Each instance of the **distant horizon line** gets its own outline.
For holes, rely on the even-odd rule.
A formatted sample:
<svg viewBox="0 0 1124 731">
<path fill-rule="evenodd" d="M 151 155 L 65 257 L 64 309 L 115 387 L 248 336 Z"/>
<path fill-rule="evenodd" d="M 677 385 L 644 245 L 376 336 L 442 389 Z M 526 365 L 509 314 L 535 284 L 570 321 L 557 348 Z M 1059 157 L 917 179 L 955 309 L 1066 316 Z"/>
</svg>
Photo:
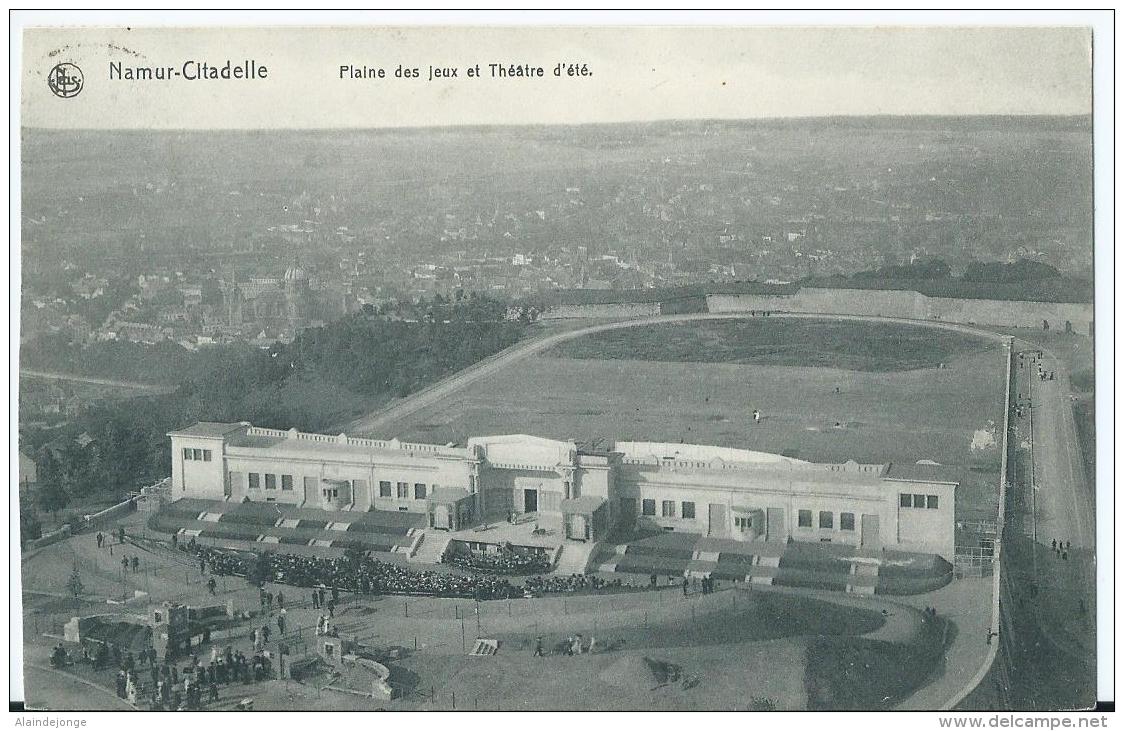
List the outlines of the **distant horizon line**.
<svg viewBox="0 0 1124 731">
<path fill-rule="evenodd" d="M 666 118 L 646 120 L 598 121 L 587 122 L 461 123 L 421 125 L 355 126 L 327 127 L 57 127 L 21 125 L 21 131 L 48 132 L 325 132 L 417 131 L 421 130 L 518 129 L 553 128 L 642 126 L 674 124 L 753 123 L 850 121 L 868 120 L 881 122 L 903 120 L 1011 120 L 1015 121 L 1046 120 L 1083 122 L 1092 122 L 1093 112 L 1068 113 L 1009 112 L 1005 113 L 912 113 L 836 114 L 746 117 Z"/>
</svg>

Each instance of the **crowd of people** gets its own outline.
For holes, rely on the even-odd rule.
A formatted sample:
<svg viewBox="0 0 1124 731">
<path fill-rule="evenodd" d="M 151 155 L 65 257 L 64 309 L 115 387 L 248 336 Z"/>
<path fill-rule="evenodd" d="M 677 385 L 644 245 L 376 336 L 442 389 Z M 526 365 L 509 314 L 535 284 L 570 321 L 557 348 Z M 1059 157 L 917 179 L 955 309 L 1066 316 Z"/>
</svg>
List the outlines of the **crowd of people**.
<svg viewBox="0 0 1124 731">
<path fill-rule="evenodd" d="M 228 645 L 224 651 L 213 645 L 209 664 L 202 664 L 197 656 L 191 656 L 189 664 L 181 668 L 168 656 L 161 662 L 155 649 L 148 647 L 136 653 L 121 650 L 118 646 L 100 643 L 93 655 L 84 647 L 78 662 L 91 664 L 95 671 L 116 668 L 115 689 L 117 696 L 135 706 L 146 704 L 154 710 L 193 710 L 202 708 L 205 703 L 219 701 L 219 687 L 240 683 L 245 684 L 274 678 L 271 654 L 258 646 L 251 657 Z M 62 668 L 75 664 L 65 649 L 60 643 L 52 652 L 51 663 L 53 667 Z"/>
<path fill-rule="evenodd" d="M 553 593 L 573 593 L 587 591 L 597 591 L 617 589 L 621 589 L 624 585 L 621 579 L 605 580 L 596 575 L 572 574 L 568 576 L 534 576 L 527 579 L 524 586 L 525 591 L 533 595 Z"/>
<path fill-rule="evenodd" d="M 489 573 L 523 575 L 547 572 L 551 569 L 549 556 L 541 553 L 524 553 L 509 549 L 504 549 L 494 553 L 472 552 L 451 552 L 445 559 L 445 563 L 467 570 Z"/>
<path fill-rule="evenodd" d="M 201 572 L 206 566 L 213 574 L 252 577 L 257 581 L 312 588 L 326 587 L 357 594 L 397 594 L 465 598 L 481 600 L 508 599 L 552 593 L 569 593 L 622 588 L 621 580 L 606 580 L 599 577 L 580 574 L 565 576 L 536 575 L 527 577 L 522 584 L 512 582 L 497 573 L 460 574 L 433 570 L 419 570 L 377 559 L 365 554 L 331 557 L 276 553 L 257 555 L 223 550 L 192 542 L 179 545 L 199 561 Z M 321 595 L 319 603 L 314 600 L 314 607 L 331 609 Z M 549 566 L 535 564 L 543 571 L 549 570 Z M 263 572 L 260 561 L 268 562 Z"/>
<path fill-rule="evenodd" d="M 436 571 L 419 571 L 394 563 L 382 561 L 365 554 L 360 556 L 325 557 L 278 553 L 265 555 L 266 567 L 263 575 L 256 565 L 261 560 L 257 556 L 224 551 L 189 542 L 184 548 L 193 554 L 215 574 L 252 576 L 259 580 L 302 587 L 327 586 L 356 594 L 403 594 L 448 597 L 468 597 L 483 600 L 523 597 L 523 589 L 498 576 L 480 575 L 462 575 Z"/>
</svg>

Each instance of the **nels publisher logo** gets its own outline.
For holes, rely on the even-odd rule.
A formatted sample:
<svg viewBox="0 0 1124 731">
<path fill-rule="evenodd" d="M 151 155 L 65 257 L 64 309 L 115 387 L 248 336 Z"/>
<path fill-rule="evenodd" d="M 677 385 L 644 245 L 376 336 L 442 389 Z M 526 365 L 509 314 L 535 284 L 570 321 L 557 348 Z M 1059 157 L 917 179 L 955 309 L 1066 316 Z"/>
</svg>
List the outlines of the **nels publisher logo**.
<svg viewBox="0 0 1124 731">
<path fill-rule="evenodd" d="M 83 88 L 84 83 L 82 71 L 76 64 L 65 62 L 54 66 L 49 73 L 47 81 L 49 87 L 54 94 L 61 98 L 71 98 L 77 96 Z"/>
</svg>

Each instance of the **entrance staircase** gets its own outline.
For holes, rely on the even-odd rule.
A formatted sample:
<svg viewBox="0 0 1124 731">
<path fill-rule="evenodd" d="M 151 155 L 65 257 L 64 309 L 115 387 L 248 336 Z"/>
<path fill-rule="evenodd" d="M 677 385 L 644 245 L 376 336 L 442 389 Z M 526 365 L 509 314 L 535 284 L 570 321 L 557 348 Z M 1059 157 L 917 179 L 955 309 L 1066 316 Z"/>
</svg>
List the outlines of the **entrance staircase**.
<svg viewBox="0 0 1124 731">
<path fill-rule="evenodd" d="M 410 558 L 413 562 L 429 564 L 440 564 L 452 540 L 451 534 L 446 531 L 431 529 L 424 529 L 414 554 Z"/>
<path fill-rule="evenodd" d="M 557 561 L 553 574 L 559 576 L 569 576 L 573 574 L 584 574 L 589 566 L 591 559 L 598 550 L 599 546 L 596 542 L 586 542 L 566 541 L 561 548 L 561 553 Z"/>
</svg>

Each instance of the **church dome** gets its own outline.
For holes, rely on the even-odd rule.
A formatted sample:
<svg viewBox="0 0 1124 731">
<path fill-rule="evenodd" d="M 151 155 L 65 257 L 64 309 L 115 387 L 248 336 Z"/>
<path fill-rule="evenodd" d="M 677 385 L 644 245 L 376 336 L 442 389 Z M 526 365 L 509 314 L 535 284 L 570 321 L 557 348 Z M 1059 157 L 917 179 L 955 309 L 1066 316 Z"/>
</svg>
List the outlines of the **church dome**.
<svg viewBox="0 0 1124 731">
<path fill-rule="evenodd" d="M 304 270 L 297 266 L 292 266 L 285 271 L 284 278 L 285 281 L 303 281 L 308 279 L 308 276 Z"/>
</svg>

